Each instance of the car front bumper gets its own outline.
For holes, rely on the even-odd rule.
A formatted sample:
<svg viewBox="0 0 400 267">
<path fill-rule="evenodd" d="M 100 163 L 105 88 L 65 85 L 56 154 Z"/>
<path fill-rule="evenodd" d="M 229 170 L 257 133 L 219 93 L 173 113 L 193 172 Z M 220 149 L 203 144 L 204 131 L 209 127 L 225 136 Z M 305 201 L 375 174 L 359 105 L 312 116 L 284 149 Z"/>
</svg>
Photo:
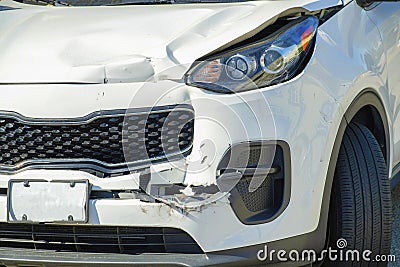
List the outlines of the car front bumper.
<svg viewBox="0 0 400 267">
<path fill-rule="evenodd" d="M 335 136 L 331 131 L 335 127 L 335 117 L 341 115 L 339 107 L 332 97 L 321 91 L 319 83 L 307 75 L 303 75 L 287 83 L 254 93 L 250 92 L 234 96 L 212 94 L 174 82 L 167 81 L 150 84 L 61 85 L 2 85 L 4 97 L 0 99 L 1 110 L 14 111 L 27 117 L 40 118 L 69 118 L 80 117 L 98 110 L 126 109 L 128 107 L 149 106 L 165 104 L 190 103 L 195 111 L 195 128 L 192 155 L 205 152 L 199 149 L 205 143 L 210 144 L 207 166 L 200 171 L 187 174 L 181 171 L 174 172 L 170 165 L 163 163 L 150 167 L 152 173 L 170 173 L 167 177 L 174 183 L 181 183 L 197 186 L 207 186 L 215 183 L 217 165 L 229 147 L 239 142 L 266 140 L 281 140 L 290 145 L 291 173 L 290 200 L 285 210 L 274 220 L 266 224 L 248 225 L 242 224 L 230 207 L 227 195 L 199 209 L 188 211 L 177 209 L 167 203 L 146 203 L 136 199 L 93 199 L 89 201 L 89 224 L 174 227 L 182 229 L 192 236 L 204 252 L 218 251 L 274 241 L 310 232 L 317 229 L 324 185 L 324 180 L 330 156 L 323 151 L 330 151 Z M 107 178 L 100 178 L 85 172 L 76 170 L 27 170 L 12 174 L 1 174 L 0 188 L 7 188 L 9 179 L 58 179 L 62 180 L 87 179 L 92 185 L 94 190 L 125 190 L 139 188 L 138 174 L 133 174 Z M 3 211 L 0 215 L 0 221 L 5 222 L 7 218 L 6 213 L 7 198 L 4 194 L 0 199 L 0 205 Z M 311 103 L 319 112 L 304 107 L 306 100 Z"/>
<path fill-rule="evenodd" d="M 161 173 L 168 182 L 194 186 L 209 186 L 215 184 L 217 167 L 225 152 L 234 144 L 251 141 L 284 141 L 290 148 L 290 191 L 288 205 L 278 217 L 267 223 L 251 225 L 243 224 L 233 211 L 227 195 L 197 209 L 189 210 L 172 204 L 167 201 L 155 203 L 144 202 L 137 199 L 90 199 L 88 225 L 119 225 L 145 227 L 169 227 L 181 229 L 189 234 L 206 254 L 269 243 L 311 233 L 318 228 L 326 176 L 337 131 L 343 115 L 340 105 L 331 92 L 336 91 L 337 84 L 333 83 L 331 77 L 336 74 L 335 70 L 320 67 L 325 63 L 318 60 L 321 54 L 317 49 L 310 63 L 300 75 L 288 82 L 261 90 L 247 92 L 236 95 L 223 95 L 207 92 L 176 81 L 163 81 L 143 83 L 115 84 L 63 84 L 31 85 L 1 85 L 0 110 L 16 112 L 26 117 L 55 119 L 81 117 L 97 111 L 147 107 L 163 105 L 192 104 L 195 114 L 194 138 L 192 151 L 189 157 L 178 161 L 172 167 L 167 163 L 161 163 L 150 167 L 150 172 L 156 175 Z M 139 180 L 140 170 L 131 174 L 105 178 L 100 178 L 81 170 L 65 170 L 31 169 L 9 174 L 0 174 L 0 189 L 7 190 L 9 179 L 31 179 L 64 180 L 87 179 L 94 190 L 103 191 L 139 189 Z M 0 222 L 7 222 L 7 196 L 3 194 L 0 198 Z M 197 159 L 199 155 L 208 156 L 203 167 Z M 192 165 L 198 171 L 188 172 Z M 319 44 L 319 35 L 316 44 L 323 47 L 323 42 Z M 208 146 L 206 151 L 201 149 Z M 252 257 L 256 256 L 252 250 Z"/>
</svg>

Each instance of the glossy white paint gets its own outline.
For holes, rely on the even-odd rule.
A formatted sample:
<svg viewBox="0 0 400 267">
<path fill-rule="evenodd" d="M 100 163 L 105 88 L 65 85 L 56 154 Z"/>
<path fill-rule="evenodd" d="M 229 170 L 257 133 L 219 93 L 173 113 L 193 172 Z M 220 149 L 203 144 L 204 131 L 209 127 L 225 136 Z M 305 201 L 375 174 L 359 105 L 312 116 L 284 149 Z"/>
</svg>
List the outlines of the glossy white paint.
<svg viewBox="0 0 400 267">
<path fill-rule="evenodd" d="M 395 74 L 399 60 L 399 35 L 393 37 L 394 27 L 398 30 L 400 3 L 380 4 L 373 10 L 365 11 L 352 2 L 318 28 L 315 50 L 309 64 L 299 76 L 287 82 L 260 90 L 242 93 L 236 96 L 215 94 L 185 85 L 180 79 L 190 65 L 195 59 L 245 35 L 289 8 L 303 8 L 311 10 L 337 5 L 340 1 L 303 1 L 261 1 L 225 4 L 76 8 L 25 7 L 19 10 L 1 12 L 0 20 L 0 83 L 16 83 L 39 82 L 43 84 L 1 84 L 0 110 L 14 111 L 30 117 L 49 118 L 79 117 L 95 111 L 166 104 L 189 103 L 193 105 L 196 115 L 194 149 L 194 155 L 208 139 L 216 146 L 206 152 L 211 159 L 200 173 L 185 173 L 187 166 L 168 175 L 169 180 L 195 185 L 215 184 L 216 166 L 230 144 L 250 140 L 284 140 L 290 145 L 292 170 L 291 198 L 288 206 L 278 218 L 266 224 L 251 226 L 241 224 L 229 206 L 225 197 L 201 210 L 183 214 L 165 204 L 142 203 L 138 200 L 91 200 L 89 223 L 100 224 L 179 227 L 188 232 L 206 252 L 234 248 L 272 241 L 311 232 L 317 228 L 328 165 L 339 125 L 346 110 L 357 95 L 366 88 L 374 90 L 384 102 L 391 127 L 391 167 L 399 161 L 399 77 Z M 27 177 L 53 179 L 88 179 L 98 189 L 137 188 L 137 175 L 102 179 L 80 171 L 57 171 L 31 170 L 12 175 L 0 175 L 0 187 L 6 187 L 8 179 Z M 151 168 L 154 178 L 171 166 L 157 165 Z M 98 84 L 45 84 L 50 82 L 92 82 Z M 6 197 L 0 197 L 0 208 L 5 211 Z M 5 221 L 6 212 L 1 212 L 0 220 Z M 265 99 L 271 108 L 265 113 Z M 248 136 L 243 135 L 242 128 L 247 129 Z M 105 78 L 109 79 L 109 84 L 103 84 Z M 260 118 L 260 114 L 270 114 Z"/>
<path fill-rule="evenodd" d="M 396 7 L 400 4 L 396 3 L 380 3 L 370 10 L 368 11 L 368 15 L 374 23 L 379 28 L 382 38 L 382 44 L 384 51 L 384 55 L 386 59 L 386 67 L 384 72 L 382 78 L 387 88 L 389 88 L 388 105 L 387 107 L 388 113 L 392 115 L 393 133 L 393 151 L 400 151 L 400 80 L 399 69 L 400 55 L 399 51 L 400 47 L 400 9 Z M 400 153 L 394 153 L 393 166 L 396 166 L 400 161 Z"/>
</svg>

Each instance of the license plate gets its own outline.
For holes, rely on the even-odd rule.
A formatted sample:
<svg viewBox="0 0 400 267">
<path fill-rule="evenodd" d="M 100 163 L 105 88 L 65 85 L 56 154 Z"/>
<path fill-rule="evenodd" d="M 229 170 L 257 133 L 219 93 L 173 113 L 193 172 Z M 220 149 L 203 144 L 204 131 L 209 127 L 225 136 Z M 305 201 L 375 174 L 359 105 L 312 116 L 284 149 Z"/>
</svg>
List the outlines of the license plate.
<svg viewBox="0 0 400 267">
<path fill-rule="evenodd" d="M 87 222 L 88 216 L 89 185 L 87 180 L 71 181 L 17 180 L 10 180 L 8 190 L 8 207 L 7 218 L 9 222 L 61 222 L 82 223 Z"/>
</svg>

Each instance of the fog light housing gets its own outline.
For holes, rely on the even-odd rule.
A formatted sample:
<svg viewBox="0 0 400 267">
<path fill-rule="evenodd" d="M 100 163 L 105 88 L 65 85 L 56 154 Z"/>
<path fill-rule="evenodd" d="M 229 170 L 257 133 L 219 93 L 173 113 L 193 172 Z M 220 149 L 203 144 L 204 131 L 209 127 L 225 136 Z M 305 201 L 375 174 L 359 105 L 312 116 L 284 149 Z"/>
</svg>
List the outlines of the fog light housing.
<svg viewBox="0 0 400 267">
<path fill-rule="evenodd" d="M 241 222 L 248 225 L 261 224 L 271 221 L 278 217 L 288 205 L 290 196 L 290 153 L 288 143 L 281 141 L 272 142 L 262 141 L 252 142 L 241 143 L 234 145 L 226 152 L 218 166 L 217 183 L 220 189 L 229 188 L 230 195 L 229 198 L 231 207 L 238 218 Z M 255 188 L 251 188 L 252 180 L 261 178 L 263 178 L 262 182 Z M 234 180 L 235 184 L 230 183 Z M 261 166 L 269 166 L 264 168 Z"/>
</svg>

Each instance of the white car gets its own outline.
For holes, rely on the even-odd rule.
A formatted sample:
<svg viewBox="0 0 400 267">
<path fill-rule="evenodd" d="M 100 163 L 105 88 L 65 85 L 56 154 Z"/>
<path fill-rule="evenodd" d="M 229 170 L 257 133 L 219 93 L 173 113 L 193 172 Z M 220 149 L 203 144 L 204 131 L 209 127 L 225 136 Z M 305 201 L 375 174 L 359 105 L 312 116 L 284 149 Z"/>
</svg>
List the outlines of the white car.
<svg viewBox="0 0 400 267">
<path fill-rule="evenodd" d="M 400 178 L 400 121 L 400 3 L 368 0 L 288 0 L 284 1 L 198 0 L 53 0 L 0 0 L 0 241 L 0 264 L 16 266 L 38 265 L 42 266 L 87 265 L 98 266 L 167 264 L 180 266 L 277 264 L 291 266 L 317 263 L 365 266 L 390 253 L 392 216 L 390 190 Z M 334 249 L 339 253 L 359 251 L 363 257 L 354 261 L 332 257 L 326 252 Z"/>
</svg>

